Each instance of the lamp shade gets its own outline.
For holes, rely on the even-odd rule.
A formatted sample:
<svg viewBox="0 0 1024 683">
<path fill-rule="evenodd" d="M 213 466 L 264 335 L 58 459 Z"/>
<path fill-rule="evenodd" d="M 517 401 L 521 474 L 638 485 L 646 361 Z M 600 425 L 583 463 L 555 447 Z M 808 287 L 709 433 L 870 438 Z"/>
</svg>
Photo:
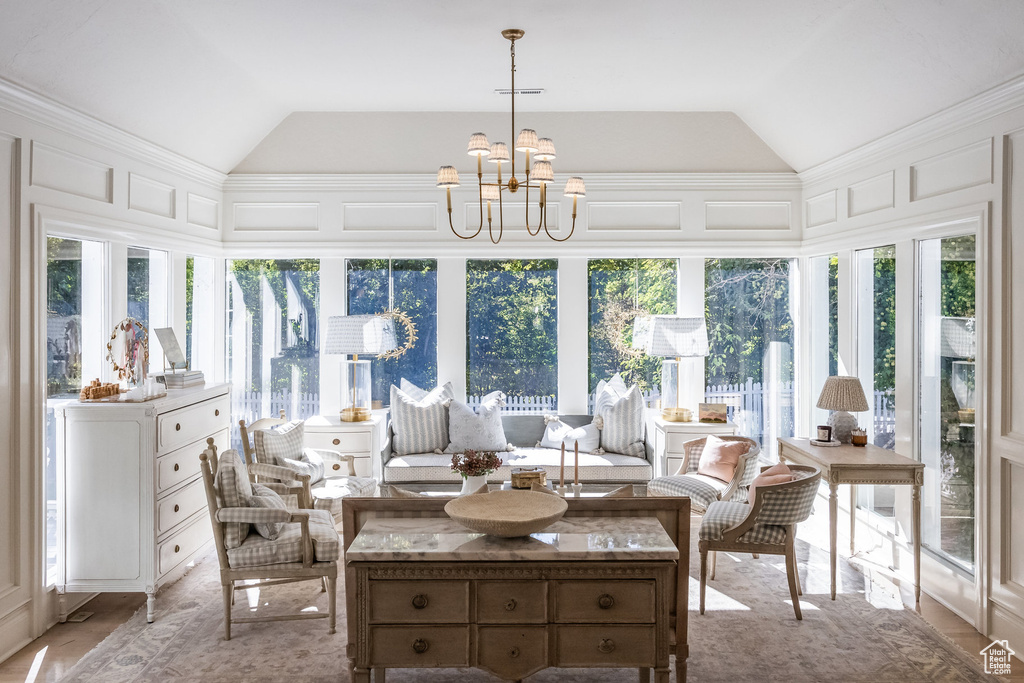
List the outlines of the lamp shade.
<svg viewBox="0 0 1024 683">
<path fill-rule="evenodd" d="M 644 347 L 648 355 L 666 357 L 700 357 L 707 356 L 709 350 L 706 324 L 704 318 L 661 315 L 651 316 Z M 636 327 L 634 327 L 634 345 L 636 345 Z"/>
<path fill-rule="evenodd" d="M 515 148 L 517 151 L 528 152 L 533 152 L 537 150 L 538 146 L 538 138 L 534 129 L 522 129 L 520 132 L 516 142 Z"/>
<path fill-rule="evenodd" d="M 860 380 L 856 377 L 848 376 L 830 376 L 826 380 L 816 406 L 821 409 L 837 411 L 866 411 L 870 408 L 865 396 Z"/>
<path fill-rule="evenodd" d="M 532 164 L 531 173 L 534 180 L 540 183 L 546 183 L 553 182 L 554 178 L 553 174 L 553 170 L 550 162 L 544 161 L 537 161 Z"/>
<path fill-rule="evenodd" d="M 437 176 L 437 187 L 443 188 L 460 187 L 458 172 L 453 166 L 441 166 L 438 171 Z"/>
<path fill-rule="evenodd" d="M 539 138 L 537 145 L 537 150 L 534 157 L 538 160 L 547 161 L 555 160 L 556 156 L 555 147 L 551 138 Z"/>
<path fill-rule="evenodd" d="M 500 188 L 496 185 L 488 184 L 481 186 L 482 199 L 489 201 L 497 201 L 500 196 Z"/>
<path fill-rule="evenodd" d="M 472 156 L 487 156 L 490 150 L 490 146 L 485 134 L 480 132 L 472 134 L 467 149 L 467 153 Z"/>
<path fill-rule="evenodd" d="M 493 163 L 504 162 L 510 162 L 510 157 L 508 148 L 505 142 L 496 142 L 491 145 L 488 160 Z"/>
<path fill-rule="evenodd" d="M 578 176 L 573 176 L 568 179 L 564 193 L 564 196 L 571 197 L 585 197 L 586 194 L 584 180 Z"/>
<path fill-rule="evenodd" d="M 326 339 L 322 353 L 340 355 L 357 354 L 378 355 L 395 349 L 397 345 L 393 320 L 375 315 L 353 315 L 349 316 L 333 316 L 328 318 Z"/>
</svg>

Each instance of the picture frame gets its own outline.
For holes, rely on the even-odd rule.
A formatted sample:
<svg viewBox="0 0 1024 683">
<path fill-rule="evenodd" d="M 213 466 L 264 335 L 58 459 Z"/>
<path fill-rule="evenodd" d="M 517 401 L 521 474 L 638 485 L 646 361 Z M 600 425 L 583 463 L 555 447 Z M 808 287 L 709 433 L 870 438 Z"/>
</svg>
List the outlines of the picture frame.
<svg viewBox="0 0 1024 683">
<path fill-rule="evenodd" d="M 722 424 L 727 423 L 728 419 L 727 414 L 727 405 L 723 403 L 699 403 L 699 422 L 704 423 L 717 423 Z"/>
<path fill-rule="evenodd" d="M 817 440 L 820 441 L 828 442 L 832 440 L 833 428 L 827 425 L 819 425 L 816 427 L 817 435 Z"/>
</svg>

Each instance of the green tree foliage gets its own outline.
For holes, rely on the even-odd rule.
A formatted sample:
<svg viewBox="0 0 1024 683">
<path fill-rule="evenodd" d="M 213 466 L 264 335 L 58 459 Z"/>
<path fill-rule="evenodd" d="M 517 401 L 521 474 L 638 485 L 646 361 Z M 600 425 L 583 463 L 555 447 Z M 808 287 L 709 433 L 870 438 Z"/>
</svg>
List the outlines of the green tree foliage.
<svg viewBox="0 0 1024 683">
<path fill-rule="evenodd" d="M 676 313 L 678 270 L 678 262 L 674 259 L 592 259 L 588 263 L 589 298 L 589 390 L 593 393 L 599 381 L 621 372 L 627 384 L 637 383 L 644 393 L 660 385 L 662 359 L 643 355 L 632 355 L 616 349 L 614 345 L 616 341 L 629 347 L 632 342 L 633 311 L 639 309 L 651 315 Z"/>
<path fill-rule="evenodd" d="M 544 260 L 468 260 L 466 264 L 467 274 L 467 387 L 470 395 L 482 395 L 499 389 L 511 396 L 557 396 L 557 259 Z"/>
<path fill-rule="evenodd" d="M 75 393 L 81 389 L 81 342 L 80 338 L 82 307 L 82 245 L 79 241 L 47 236 L 47 318 L 62 321 L 60 330 L 52 330 L 47 325 L 47 396 L 56 396 Z"/>
<path fill-rule="evenodd" d="M 874 345 L 874 387 L 876 391 L 895 392 L 896 346 L 896 257 L 894 245 L 873 249 L 873 279 L 874 313 L 873 329 Z"/>
</svg>

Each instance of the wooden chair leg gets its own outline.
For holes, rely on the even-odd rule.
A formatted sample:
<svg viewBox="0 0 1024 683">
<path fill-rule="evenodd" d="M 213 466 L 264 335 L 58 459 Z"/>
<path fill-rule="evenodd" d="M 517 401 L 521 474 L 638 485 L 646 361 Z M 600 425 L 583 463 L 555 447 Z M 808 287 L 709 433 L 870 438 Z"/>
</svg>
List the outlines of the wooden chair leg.
<svg viewBox="0 0 1024 683">
<path fill-rule="evenodd" d="M 330 577 L 327 577 L 327 588 L 328 600 L 330 601 L 329 608 L 329 633 L 333 635 L 336 631 L 336 585 L 337 579 L 334 575 Z"/>
<path fill-rule="evenodd" d="M 710 551 L 710 580 L 714 580 L 716 575 L 717 563 L 717 551 Z"/>
<path fill-rule="evenodd" d="M 386 668 L 373 668 L 373 679 L 374 683 L 386 683 Z"/>
<path fill-rule="evenodd" d="M 759 554 L 757 553 L 752 553 L 752 558 L 755 559 L 759 559 Z"/>
<path fill-rule="evenodd" d="M 223 600 L 224 606 L 225 632 L 225 640 L 231 640 L 231 610 L 233 599 L 233 582 L 230 582 L 222 585 Z"/>
<path fill-rule="evenodd" d="M 321 582 L 321 592 L 328 592 L 327 580 L 327 576 L 323 576 Z"/>
<path fill-rule="evenodd" d="M 791 596 L 793 603 L 795 615 L 797 620 L 802 620 L 802 615 L 799 601 L 797 569 L 794 544 L 791 536 L 787 538 L 785 555 L 786 559 L 787 574 Z"/>
<path fill-rule="evenodd" d="M 803 596 L 802 589 L 802 584 L 799 575 L 799 571 L 797 567 L 794 572 L 794 576 L 797 586 L 797 591 L 798 595 Z"/>
<path fill-rule="evenodd" d="M 638 676 L 639 683 L 650 683 L 650 678 L 651 668 L 641 667 L 639 670 L 639 678 Z"/>
<path fill-rule="evenodd" d="M 705 611 L 705 596 L 707 576 L 707 554 L 708 552 L 706 548 L 700 548 L 700 592 L 699 613 L 703 615 Z"/>
<path fill-rule="evenodd" d="M 229 582 L 229 584 L 231 592 L 231 599 L 230 603 L 232 607 L 235 605 L 235 595 L 236 591 L 234 591 L 234 581 Z"/>
</svg>

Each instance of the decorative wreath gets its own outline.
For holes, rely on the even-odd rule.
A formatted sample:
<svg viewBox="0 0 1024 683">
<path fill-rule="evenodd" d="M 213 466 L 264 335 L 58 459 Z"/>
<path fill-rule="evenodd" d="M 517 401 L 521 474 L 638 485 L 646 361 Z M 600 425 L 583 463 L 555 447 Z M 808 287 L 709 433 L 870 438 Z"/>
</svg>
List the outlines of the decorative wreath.
<svg viewBox="0 0 1024 683">
<path fill-rule="evenodd" d="M 605 335 L 609 340 L 613 348 L 622 355 L 632 357 L 640 357 L 645 355 L 644 349 L 631 346 L 625 341 L 624 334 L 627 328 L 636 318 L 650 315 L 645 309 L 629 303 L 619 302 L 614 302 L 606 305 L 601 324 Z"/>
<path fill-rule="evenodd" d="M 141 379 L 137 374 L 139 366 L 139 359 L 138 354 L 142 354 L 142 366 L 145 367 L 148 363 L 149 358 L 148 347 L 148 333 L 145 327 L 138 321 L 131 317 L 127 317 L 118 323 L 114 328 L 107 344 L 107 354 L 106 358 L 112 365 L 114 371 L 120 380 L 125 380 L 134 385 Z M 125 335 L 125 349 L 123 358 L 116 358 L 113 349 L 113 344 L 120 334 Z"/>
<path fill-rule="evenodd" d="M 394 358 L 398 358 L 413 348 L 418 338 L 416 325 L 411 319 L 409 315 L 398 309 L 393 309 L 377 315 L 385 319 L 393 319 L 397 325 L 401 325 L 405 331 L 405 340 L 404 344 L 391 351 L 380 354 L 378 358 L 383 359 Z"/>
</svg>

